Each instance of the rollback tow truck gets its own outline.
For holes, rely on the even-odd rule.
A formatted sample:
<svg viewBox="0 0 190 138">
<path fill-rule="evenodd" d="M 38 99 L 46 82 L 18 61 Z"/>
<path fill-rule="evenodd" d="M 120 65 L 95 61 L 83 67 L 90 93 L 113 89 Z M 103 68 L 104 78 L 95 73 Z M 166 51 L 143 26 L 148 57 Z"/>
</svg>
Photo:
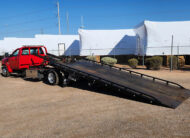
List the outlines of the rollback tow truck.
<svg viewBox="0 0 190 138">
<path fill-rule="evenodd" d="M 69 82 L 73 82 L 77 83 L 81 78 L 87 80 L 89 85 L 97 87 L 96 86 L 100 84 L 106 87 L 110 87 L 119 92 L 121 91 L 133 96 L 136 96 L 148 99 L 152 102 L 166 106 L 166 107 L 175 108 L 179 105 L 185 100 L 190 97 L 190 90 L 186 89 L 182 86 L 174 82 L 151 76 L 137 72 L 127 69 L 105 64 L 99 62 L 82 59 L 78 60 L 65 57 L 61 57 L 48 53 L 45 46 L 24 46 L 17 49 L 10 55 L 6 54 L 4 59 L 2 61 L 2 76 L 7 77 L 14 73 L 20 74 L 22 77 L 34 79 L 45 80 L 51 85 L 55 85 L 60 84 L 67 86 Z"/>
</svg>

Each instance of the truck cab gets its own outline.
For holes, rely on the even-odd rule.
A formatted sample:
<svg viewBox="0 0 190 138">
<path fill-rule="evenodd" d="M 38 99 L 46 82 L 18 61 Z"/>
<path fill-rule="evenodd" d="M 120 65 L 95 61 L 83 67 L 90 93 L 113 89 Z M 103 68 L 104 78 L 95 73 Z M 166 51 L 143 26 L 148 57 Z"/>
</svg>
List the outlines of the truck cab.
<svg viewBox="0 0 190 138">
<path fill-rule="evenodd" d="M 45 66 L 44 59 L 39 57 L 42 56 L 46 56 L 47 54 L 47 50 L 45 46 L 24 46 L 22 47 L 17 49 L 13 51 L 13 52 L 10 56 L 6 57 L 2 60 L 2 75 L 5 76 L 9 76 L 10 73 L 17 72 L 22 72 L 31 67 L 36 67 L 40 66 L 44 64 Z"/>
</svg>

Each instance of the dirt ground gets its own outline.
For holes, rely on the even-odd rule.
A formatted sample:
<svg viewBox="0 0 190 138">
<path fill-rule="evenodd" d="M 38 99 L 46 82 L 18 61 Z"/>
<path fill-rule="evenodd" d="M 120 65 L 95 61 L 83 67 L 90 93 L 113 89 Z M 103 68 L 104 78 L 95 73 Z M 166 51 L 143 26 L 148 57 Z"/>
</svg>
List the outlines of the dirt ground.
<svg viewBox="0 0 190 138">
<path fill-rule="evenodd" d="M 187 100 L 176 109 L 172 109 L 164 107 L 149 104 L 128 99 L 127 97 L 121 97 L 105 94 L 100 92 L 96 92 L 92 90 L 70 87 L 50 86 L 42 82 L 34 81 L 27 81 L 17 77 L 13 77 L 5 78 L 0 75 L 0 137 L 4 138 L 25 137 L 33 138 L 36 137 L 52 138 L 61 137 L 67 138 L 82 137 L 108 137 L 112 138 L 127 137 L 170 137 L 190 137 L 190 99 Z M 136 71 L 177 82 L 190 89 L 190 71 L 175 71 L 171 72 L 168 70 L 154 71 L 150 71 L 142 69 L 136 69 Z"/>
</svg>

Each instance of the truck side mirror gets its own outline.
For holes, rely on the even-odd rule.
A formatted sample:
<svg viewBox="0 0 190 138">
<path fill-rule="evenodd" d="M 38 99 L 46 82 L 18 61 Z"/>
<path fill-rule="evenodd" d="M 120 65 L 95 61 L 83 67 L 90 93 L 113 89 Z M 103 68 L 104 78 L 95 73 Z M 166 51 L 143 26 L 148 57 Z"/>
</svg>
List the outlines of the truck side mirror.
<svg viewBox="0 0 190 138">
<path fill-rule="evenodd" d="M 5 53 L 4 57 L 9 57 L 9 53 Z"/>
</svg>

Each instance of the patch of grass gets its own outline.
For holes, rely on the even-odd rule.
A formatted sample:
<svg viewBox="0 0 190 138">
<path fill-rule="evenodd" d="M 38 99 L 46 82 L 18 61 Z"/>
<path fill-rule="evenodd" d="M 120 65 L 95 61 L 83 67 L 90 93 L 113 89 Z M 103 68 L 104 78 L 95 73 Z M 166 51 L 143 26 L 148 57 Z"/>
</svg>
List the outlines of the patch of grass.
<svg viewBox="0 0 190 138">
<path fill-rule="evenodd" d="M 159 70 L 161 67 L 163 62 L 163 58 L 158 56 L 156 56 L 149 58 L 145 59 L 145 66 L 148 68 L 146 69 Z"/>
<path fill-rule="evenodd" d="M 129 58 L 128 63 L 131 68 L 136 68 L 138 65 L 138 60 L 134 58 L 130 59 Z"/>
<path fill-rule="evenodd" d="M 117 59 L 109 57 L 105 57 L 101 59 L 101 62 L 105 64 L 112 65 L 116 64 L 117 63 Z"/>
<path fill-rule="evenodd" d="M 87 56 L 86 58 L 87 60 L 96 61 L 96 57 L 94 56 Z"/>
</svg>

